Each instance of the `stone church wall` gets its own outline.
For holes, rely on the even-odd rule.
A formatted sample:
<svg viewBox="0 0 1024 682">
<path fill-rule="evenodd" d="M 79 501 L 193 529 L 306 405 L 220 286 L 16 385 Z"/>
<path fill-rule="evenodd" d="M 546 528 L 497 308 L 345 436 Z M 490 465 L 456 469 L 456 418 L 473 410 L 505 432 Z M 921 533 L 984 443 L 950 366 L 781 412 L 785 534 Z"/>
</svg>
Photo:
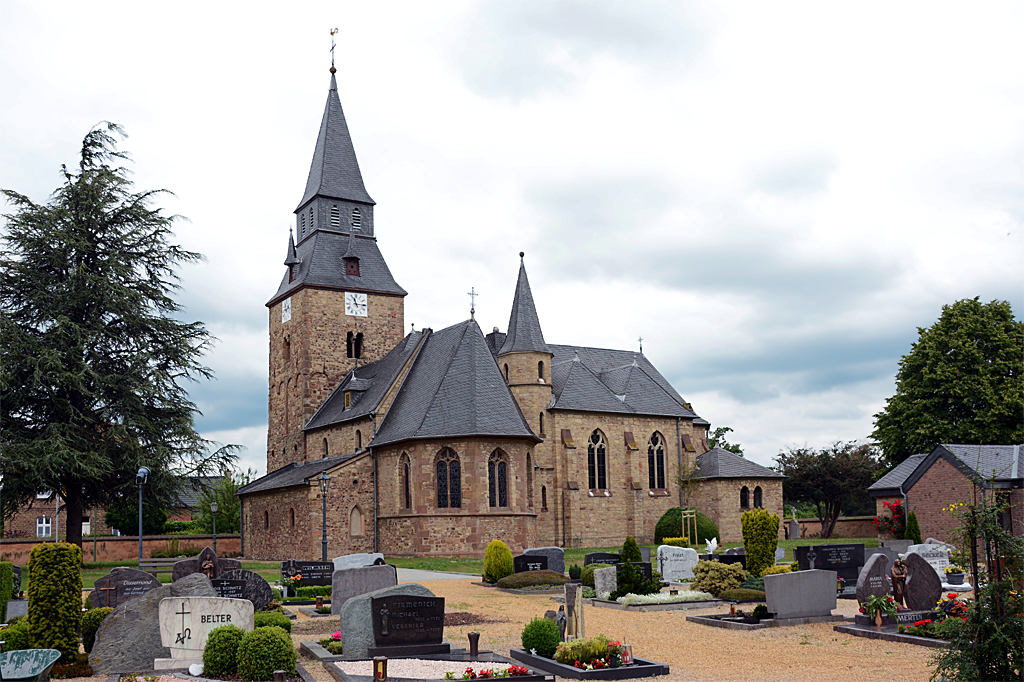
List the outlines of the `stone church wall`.
<svg viewBox="0 0 1024 682">
<path fill-rule="evenodd" d="M 762 487 L 762 508 L 780 517 L 779 539 L 785 539 L 785 533 L 783 516 L 782 479 L 772 478 L 719 478 L 703 480 L 694 498 L 694 506 L 717 524 L 720 533 L 719 542 L 742 542 L 742 533 L 741 518 L 743 512 L 753 508 L 755 487 Z M 749 491 L 749 507 L 741 507 L 740 494 L 745 485 Z"/>
</svg>

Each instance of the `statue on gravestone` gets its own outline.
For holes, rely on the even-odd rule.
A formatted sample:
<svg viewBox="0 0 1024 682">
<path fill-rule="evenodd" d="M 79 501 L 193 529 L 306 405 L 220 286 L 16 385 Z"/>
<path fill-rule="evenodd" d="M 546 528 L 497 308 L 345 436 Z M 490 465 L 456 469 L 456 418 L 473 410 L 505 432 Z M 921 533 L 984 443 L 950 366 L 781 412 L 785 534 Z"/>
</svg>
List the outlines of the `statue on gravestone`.
<svg viewBox="0 0 1024 682">
<path fill-rule="evenodd" d="M 890 573 L 892 580 L 893 595 L 897 606 L 907 606 L 905 601 L 907 569 L 903 561 L 898 557 L 894 562 Z"/>
<path fill-rule="evenodd" d="M 556 621 L 559 625 L 560 633 L 562 641 L 565 641 L 566 628 L 567 622 L 564 603 L 559 608 L 556 617 Z"/>
<path fill-rule="evenodd" d="M 201 572 L 209 578 L 212 579 L 214 578 L 214 563 L 212 559 L 207 558 L 202 564 L 202 568 Z"/>
<path fill-rule="evenodd" d="M 223 573 L 234 570 L 241 569 L 241 563 L 237 559 L 219 558 L 209 546 L 202 550 L 196 559 L 184 559 L 174 563 L 172 571 L 172 583 L 192 573 L 204 573 L 210 578 L 220 577 Z M 211 562 L 213 576 L 206 573 L 206 565 L 207 561 Z"/>
</svg>

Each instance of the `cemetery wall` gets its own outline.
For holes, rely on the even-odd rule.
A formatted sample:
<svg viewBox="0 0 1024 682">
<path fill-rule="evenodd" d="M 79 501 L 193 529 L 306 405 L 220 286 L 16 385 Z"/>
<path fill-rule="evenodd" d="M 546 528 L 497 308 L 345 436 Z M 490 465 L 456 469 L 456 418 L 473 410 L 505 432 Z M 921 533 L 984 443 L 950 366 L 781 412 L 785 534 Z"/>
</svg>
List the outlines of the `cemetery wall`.
<svg viewBox="0 0 1024 682">
<path fill-rule="evenodd" d="M 873 537 L 877 535 L 877 530 L 872 522 L 873 516 L 859 516 L 857 517 L 840 517 L 836 522 L 832 535 L 836 538 L 862 538 Z M 817 518 L 798 519 L 801 531 L 801 538 L 805 539 L 814 538 L 819 538 L 821 533 L 821 524 Z"/>
<path fill-rule="evenodd" d="M 909 509 L 915 512 L 923 538 L 931 537 L 944 541 L 950 540 L 951 533 L 958 524 L 956 518 L 942 510 L 955 502 L 969 502 L 974 499 L 975 491 L 973 483 L 953 465 L 940 456 L 924 473 L 918 481 L 906 492 Z"/>
<path fill-rule="evenodd" d="M 718 527 L 720 535 L 719 542 L 742 542 L 741 516 L 744 511 L 749 511 L 751 507 L 744 508 L 740 506 L 741 489 L 745 486 L 750 492 L 749 502 L 753 503 L 753 492 L 759 485 L 762 489 L 762 505 L 765 510 L 780 516 L 779 539 L 785 539 L 785 524 L 782 520 L 783 508 L 782 485 L 780 478 L 717 478 L 715 479 L 703 479 L 695 496 L 695 505 L 698 510 L 713 520 Z"/>
<path fill-rule="evenodd" d="M 116 561 L 137 562 L 139 545 L 137 536 L 108 536 L 96 538 L 95 547 L 96 551 L 95 558 L 93 553 L 94 545 L 93 538 L 83 538 L 83 561 Z M 143 554 L 147 559 L 153 551 L 166 549 L 169 542 L 177 541 L 181 546 L 192 545 L 201 547 L 212 546 L 212 535 L 175 535 L 173 536 L 143 536 Z M 0 557 L 17 565 L 26 565 L 33 547 L 41 542 L 36 539 L 19 539 L 17 540 L 4 540 L 0 545 Z M 237 534 L 217 534 L 218 555 L 224 557 L 239 556 L 241 549 L 241 536 Z"/>
</svg>

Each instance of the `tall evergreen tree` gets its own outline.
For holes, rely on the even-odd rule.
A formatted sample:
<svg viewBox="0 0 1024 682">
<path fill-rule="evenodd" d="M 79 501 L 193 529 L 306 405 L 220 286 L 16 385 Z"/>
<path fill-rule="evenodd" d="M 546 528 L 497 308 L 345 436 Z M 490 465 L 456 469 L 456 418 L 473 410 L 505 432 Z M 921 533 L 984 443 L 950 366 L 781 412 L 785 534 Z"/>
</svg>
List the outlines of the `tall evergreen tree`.
<svg viewBox="0 0 1024 682">
<path fill-rule="evenodd" d="M 67 512 L 67 541 L 81 545 L 83 510 L 136 495 L 135 474 L 142 464 L 152 469 L 145 497 L 170 504 L 181 476 L 217 473 L 234 460 L 235 445 L 213 451 L 194 429 L 195 407 L 182 384 L 212 376 L 200 359 L 213 340 L 202 323 L 175 320 L 182 307 L 170 295 L 179 288 L 176 267 L 202 258 L 169 242 L 175 217 L 150 206 L 162 191 L 134 192 L 114 136 L 125 137 L 119 126 L 108 123 L 89 132 L 84 139 L 77 172 L 62 166 L 63 184 L 43 206 L 8 188 L 1 191 L 13 208 L 0 235 L 0 470 L 5 518 L 34 498 L 37 491 L 54 490 L 64 499 Z"/>
<path fill-rule="evenodd" d="M 877 414 L 872 438 L 879 443 L 888 462 L 894 465 L 917 453 L 927 453 L 940 443 L 991 444 L 1014 444 L 1024 442 L 1024 323 L 1015 320 L 1009 302 L 999 301 L 984 304 L 976 297 L 943 306 L 939 320 L 929 328 L 919 328 L 919 339 L 901 360 L 897 378 L 896 394 L 888 399 L 885 409 Z"/>
</svg>

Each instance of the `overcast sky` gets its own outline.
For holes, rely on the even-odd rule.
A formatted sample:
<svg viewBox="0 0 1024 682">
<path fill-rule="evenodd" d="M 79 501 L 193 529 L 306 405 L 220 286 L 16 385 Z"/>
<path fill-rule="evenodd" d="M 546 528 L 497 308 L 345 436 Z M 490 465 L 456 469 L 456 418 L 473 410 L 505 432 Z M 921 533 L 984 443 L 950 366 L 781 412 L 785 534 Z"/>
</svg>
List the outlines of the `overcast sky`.
<svg viewBox="0 0 1024 682">
<path fill-rule="evenodd" d="M 208 259 L 183 271 L 180 301 L 220 339 L 207 361 L 218 379 L 192 387 L 204 436 L 247 446 L 241 465 L 266 472 L 267 302 L 280 282 L 292 212 L 302 196 L 328 89 L 330 28 L 340 28 L 335 55 L 340 94 L 368 192 L 374 198 L 377 241 L 396 279 L 407 291 L 405 324 L 439 329 L 468 318 L 470 286 L 478 292 L 477 317 L 483 329 L 506 328 L 522 249 L 547 342 L 634 349 L 642 335 L 644 353 L 712 426 L 730 425 L 749 458 L 768 465 L 782 448 L 866 438 L 893 387 L 898 360 L 947 303 L 970 297 L 1010 300 L 1019 320 L 1024 310 L 1024 52 L 1022 3 L 704 3 L 548 0 L 460 3 L 7 2 L 0 3 L 0 184 L 41 202 L 60 184 L 60 164 L 75 165 L 83 135 L 101 119 L 125 125 L 137 189 L 171 189 L 162 206 L 189 219 L 177 225 L 176 241 Z"/>
</svg>

